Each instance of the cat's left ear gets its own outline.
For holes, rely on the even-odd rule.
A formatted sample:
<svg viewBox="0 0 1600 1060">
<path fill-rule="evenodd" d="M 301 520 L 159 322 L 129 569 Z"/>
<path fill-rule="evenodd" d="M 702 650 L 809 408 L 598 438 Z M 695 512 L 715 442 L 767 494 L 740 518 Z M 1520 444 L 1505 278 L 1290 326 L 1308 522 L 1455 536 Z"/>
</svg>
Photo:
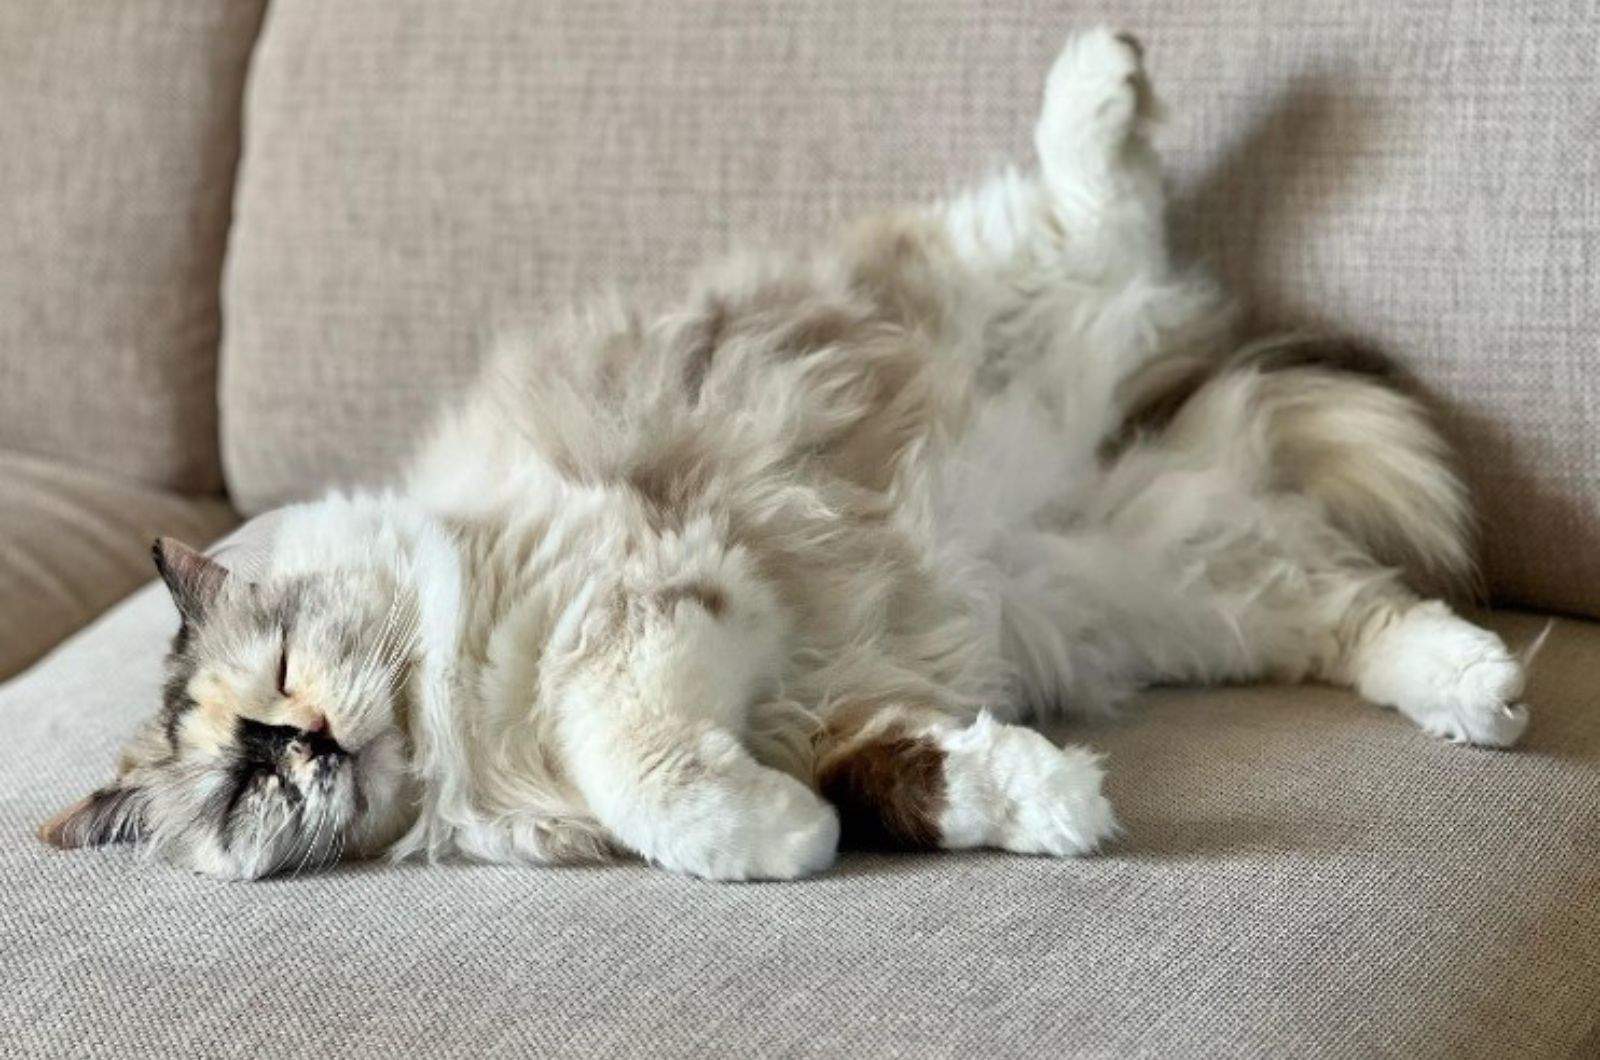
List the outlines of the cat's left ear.
<svg viewBox="0 0 1600 1060">
<path fill-rule="evenodd" d="M 38 835 L 44 842 L 62 849 L 73 849 L 81 847 L 136 840 L 142 829 L 143 798 L 141 789 L 124 785 L 119 781 L 96 791 L 70 806 L 41 826 Z"/>
<path fill-rule="evenodd" d="M 186 622 L 197 622 L 203 617 L 220 592 L 228 577 L 228 571 L 220 564 L 175 538 L 163 537 L 153 542 L 152 553 L 156 568 L 168 587 L 180 614 Z"/>
</svg>

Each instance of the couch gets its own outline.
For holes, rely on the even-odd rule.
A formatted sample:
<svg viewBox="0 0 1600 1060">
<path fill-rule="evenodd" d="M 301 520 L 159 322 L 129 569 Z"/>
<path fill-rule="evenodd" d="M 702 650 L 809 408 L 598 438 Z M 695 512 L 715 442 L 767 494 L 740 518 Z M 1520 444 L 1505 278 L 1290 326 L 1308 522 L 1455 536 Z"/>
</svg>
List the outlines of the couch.
<svg viewBox="0 0 1600 1060">
<path fill-rule="evenodd" d="M 1358 0 L 1336 7 L 1255 0 L 663 2 L 647 0 L 119 0 L 115 4 L 13 0 L 0 20 L 0 732 L 0 1056 L 678 1055 L 1600 1057 L 1600 79 L 1600 14 L 1592 0 Z M 1159 137 L 1172 171 L 1175 241 L 1247 299 L 1250 327 L 1331 326 L 1383 347 L 1436 399 L 1482 510 L 1483 619 L 1521 646 L 1555 623 L 1531 670 L 1532 726 L 1514 753 L 1448 746 L 1342 692 L 1316 687 L 1153 691 L 1125 713 L 1055 733 L 1105 750 L 1126 834 L 1092 859 L 848 854 L 824 877 L 796 884 L 708 885 L 625 863 L 585 870 L 371 864 L 254 884 L 225 884 L 144 862 L 124 847 L 65 854 L 33 839 L 39 822 L 110 774 L 120 743 L 154 706 L 174 614 L 147 566 L 153 533 L 208 543 L 250 521 L 227 548 L 261 547 L 274 506 L 391 472 L 438 404 L 466 384 L 488 336 L 615 281 L 654 297 L 738 235 L 805 236 L 875 206 L 936 195 L 1024 153 L 1042 74 L 1068 26 L 1108 19 L 1140 33 L 1171 113 Z"/>
</svg>

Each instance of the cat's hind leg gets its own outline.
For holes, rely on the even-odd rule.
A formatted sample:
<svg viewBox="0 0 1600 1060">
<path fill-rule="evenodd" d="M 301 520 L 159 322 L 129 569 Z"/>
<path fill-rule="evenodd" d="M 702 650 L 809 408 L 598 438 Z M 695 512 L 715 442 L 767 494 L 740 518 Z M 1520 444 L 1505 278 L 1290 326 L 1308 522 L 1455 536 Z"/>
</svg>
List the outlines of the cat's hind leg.
<svg viewBox="0 0 1600 1060">
<path fill-rule="evenodd" d="M 958 849 L 989 847 L 1020 853 L 1066 856 L 1090 853 L 1117 829 L 1113 813 L 1101 790 L 1103 772 L 1095 755 L 1080 747 L 1059 747 L 1031 728 L 997 722 L 985 712 L 973 721 L 930 706 L 902 703 L 860 703 L 833 710 L 817 747 L 816 778 L 820 791 L 840 812 L 844 840 L 855 845 Z"/>
<path fill-rule="evenodd" d="M 1093 499 L 1069 528 L 1016 534 L 1008 545 L 1006 591 L 1016 676 L 1034 703 L 1092 703 L 1120 677 L 1131 684 L 1317 680 L 1353 688 L 1369 700 L 1404 714 L 1429 733 L 1461 742 L 1503 747 L 1515 742 L 1527 724 L 1522 663 L 1493 632 L 1479 628 L 1412 587 L 1461 580 L 1470 567 L 1466 495 L 1440 456 L 1445 448 L 1415 400 L 1372 378 L 1322 367 L 1263 370 L 1245 367 L 1224 373 L 1192 394 L 1166 427 L 1133 443 L 1106 468 Z"/>
<path fill-rule="evenodd" d="M 1124 265 L 1146 266 L 1165 262 L 1164 197 L 1158 160 L 1147 139 L 1147 130 L 1158 108 L 1143 66 L 1143 48 L 1133 36 L 1102 27 L 1076 34 L 1067 41 L 1049 73 L 1034 137 L 1043 183 L 1052 200 L 1053 210 L 1063 232 L 1063 253 L 1075 264 L 1097 271 Z"/>
<path fill-rule="evenodd" d="M 1497 635 L 1456 615 L 1442 600 L 1421 600 L 1405 592 L 1371 603 L 1345 620 L 1351 629 L 1347 648 L 1326 677 L 1355 689 L 1367 700 L 1400 711 L 1425 731 L 1455 742 L 1494 747 L 1509 747 L 1519 739 L 1530 720 L 1526 706 L 1520 701 L 1525 687 L 1524 664 Z"/>
<path fill-rule="evenodd" d="M 1198 558 L 1207 586 L 1198 589 L 1215 613 L 1215 641 L 1195 640 L 1196 647 L 1208 652 L 1212 673 L 1160 675 L 1156 679 L 1265 680 L 1315 680 L 1353 689 L 1369 702 L 1398 711 L 1428 733 L 1456 742 L 1493 747 L 1509 747 L 1520 738 L 1530 718 L 1521 698 L 1525 685 L 1524 664 L 1497 635 L 1459 616 L 1442 600 L 1424 598 L 1407 586 L 1399 572 L 1376 561 L 1342 531 L 1320 524 L 1319 514 L 1291 501 L 1265 504 L 1262 532 Z"/>
<path fill-rule="evenodd" d="M 1516 741 L 1528 722 L 1527 710 L 1518 702 L 1524 686 L 1523 665 L 1497 636 L 1454 614 L 1443 601 L 1427 599 L 1412 586 L 1463 583 L 1471 567 L 1466 494 L 1444 458 L 1446 448 L 1417 400 L 1371 375 L 1313 367 L 1236 371 L 1203 389 L 1171 429 L 1182 449 L 1233 453 L 1223 460 L 1260 489 L 1260 532 L 1269 551 L 1284 558 L 1289 575 L 1283 595 L 1293 604 L 1296 571 L 1305 596 L 1299 612 L 1272 607 L 1269 592 L 1239 619 L 1268 645 L 1285 618 L 1300 615 L 1312 644 L 1313 677 L 1354 688 L 1369 700 L 1400 711 L 1430 733 L 1461 742 L 1504 747 Z M 1240 433 L 1260 439 L 1252 459 Z"/>
<path fill-rule="evenodd" d="M 1083 713 L 1114 705 L 1137 686 L 1319 681 L 1353 689 L 1370 702 L 1396 710 L 1427 732 L 1458 742 L 1497 747 L 1513 745 L 1527 725 L 1523 662 L 1494 634 L 1457 615 L 1442 601 L 1423 598 L 1303 499 L 1215 491 L 1186 469 L 1158 476 L 1108 525 L 1063 535 L 1041 533 L 1012 542 L 1007 608 L 1014 676 L 1026 699 L 1047 715 L 1055 708 Z"/>
<path fill-rule="evenodd" d="M 940 225 L 960 259 L 981 273 L 993 273 L 1032 291 L 1065 279 L 1083 282 L 1119 281 L 1136 272 L 1164 279 L 1169 265 L 1165 236 L 1165 199 L 1159 161 L 1145 134 L 1156 107 L 1143 67 L 1141 47 L 1130 36 L 1099 27 L 1070 37 L 1048 74 L 1034 136 L 1039 169 L 1036 177 L 1009 169 L 943 205 Z"/>
</svg>

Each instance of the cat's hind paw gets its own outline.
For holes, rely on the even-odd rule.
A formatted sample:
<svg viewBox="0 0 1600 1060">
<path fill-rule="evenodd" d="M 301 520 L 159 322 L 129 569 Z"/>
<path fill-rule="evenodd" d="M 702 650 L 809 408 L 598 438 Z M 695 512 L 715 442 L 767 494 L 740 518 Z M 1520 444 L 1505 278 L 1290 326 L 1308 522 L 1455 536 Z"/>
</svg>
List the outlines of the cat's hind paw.
<svg viewBox="0 0 1600 1060">
<path fill-rule="evenodd" d="M 1100 27 L 1076 34 L 1067 41 L 1048 75 L 1038 138 L 1040 155 L 1115 150 L 1137 130 L 1141 122 L 1155 117 L 1157 106 L 1143 65 L 1143 48 L 1131 34 Z"/>
<path fill-rule="evenodd" d="M 1442 602 L 1419 604 L 1378 635 L 1364 650 L 1358 688 L 1366 697 L 1404 713 L 1426 732 L 1456 742 L 1492 747 L 1509 747 L 1518 741 L 1530 720 L 1527 708 L 1520 700 L 1525 686 L 1524 666 L 1497 635 L 1457 617 Z"/>
</svg>

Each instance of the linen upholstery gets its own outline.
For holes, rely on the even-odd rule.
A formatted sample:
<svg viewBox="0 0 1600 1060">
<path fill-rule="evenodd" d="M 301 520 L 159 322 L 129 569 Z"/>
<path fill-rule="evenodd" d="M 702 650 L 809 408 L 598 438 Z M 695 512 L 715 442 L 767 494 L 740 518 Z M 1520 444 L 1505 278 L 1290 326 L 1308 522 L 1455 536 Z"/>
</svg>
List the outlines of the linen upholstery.
<svg viewBox="0 0 1600 1060">
<path fill-rule="evenodd" d="M 1500 599 L 1600 614 L 1600 390 L 1593 311 L 1600 302 L 1600 93 L 1594 77 L 1600 30 L 1595 4 L 1449 0 L 1318 5 L 1137 0 L 1059 5 L 1038 0 L 661 4 L 643 0 L 566 0 L 529 6 L 505 0 L 277 0 L 268 19 L 247 102 L 248 149 L 225 299 L 224 450 L 232 489 L 247 512 L 387 471 L 414 443 L 432 407 L 466 381 L 490 333 L 612 282 L 660 294 L 707 255 L 753 233 L 806 238 L 861 210 L 934 196 L 977 178 L 1003 159 L 1025 159 L 1043 73 L 1069 27 L 1109 19 L 1141 32 L 1172 115 L 1160 138 L 1175 175 L 1175 219 L 1185 254 L 1211 261 L 1256 308 L 1255 326 L 1328 325 L 1374 340 L 1409 366 L 1442 401 L 1484 511 L 1488 581 Z"/>
<path fill-rule="evenodd" d="M 262 0 L 196 3 L 191 0 L 116 0 L 110 3 L 7 0 L 0 8 L 0 226 L 0 447 L 58 457 L 164 488 L 194 492 L 220 491 L 216 403 L 217 290 L 230 211 L 245 68 L 260 19 Z"/>
<path fill-rule="evenodd" d="M 190 498 L 154 490 L 73 466 L 26 455 L 0 452 L 0 629 L 0 679 L 9 677 L 153 576 L 150 547 L 155 535 L 170 534 L 202 547 L 239 521 L 221 498 Z"/>
<path fill-rule="evenodd" d="M 177 620 L 162 589 L 152 585 L 0 694 L 0 936 L 5 939 L 7 986 L 0 994 L 0 1056 L 273 1055 L 1024 1056 L 1526 1058 L 1590 1056 L 1600 1010 L 1600 719 L 1593 675 L 1600 667 L 1600 625 L 1560 623 L 1532 672 L 1534 714 L 1525 749 L 1509 753 L 1448 746 L 1335 690 L 1274 688 L 1154 694 L 1120 719 L 1061 731 L 1109 753 L 1109 789 L 1128 832 L 1105 856 L 1065 861 L 994 855 L 847 856 L 831 874 L 800 884 L 710 885 L 631 865 L 561 870 L 463 865 L 366 867 L 259 884 L 221 884 L 136 859 L 126 850 L 59 853 L 31 835 L 43 818 L 109 776 L 121 741 L 156 703 L 161 650 Z M 1535 635 L 1542 618 L 1504 614 L 1493 621 L 1516 644 Z"/>
</svg>

